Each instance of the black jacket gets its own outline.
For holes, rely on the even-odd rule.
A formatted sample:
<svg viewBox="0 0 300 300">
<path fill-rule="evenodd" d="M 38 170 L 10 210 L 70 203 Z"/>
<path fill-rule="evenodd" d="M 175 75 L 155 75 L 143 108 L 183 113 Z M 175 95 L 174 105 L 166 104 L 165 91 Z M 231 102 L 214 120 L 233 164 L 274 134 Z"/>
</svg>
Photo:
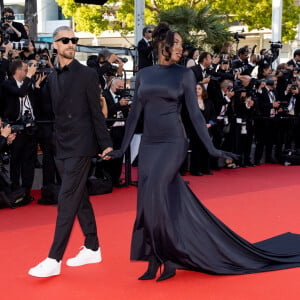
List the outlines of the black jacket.
<svg viewBox="0 0 300 300">
<path fill-rule="evenodd" d="M 48 76 L 48 87 L 50 92 L 53 111 L 55 117 L 54 128 L 56 158 L 61 159 L 73 157 L 88 156 L 92 157 L 98 154 L 102 150 L 112 145 L 101 109 L 100 100 L 100 92 L 98 82 L 97 73 L 92 69 L 81 64 L 77 60 L 73 60 L 69 65 L 61 70 L 56 70 Z"/>
<path fill-rule="evenodd" d="M 11 77 L 4 81 L 2 85 L 3 107 L 3 119 L 7 121 L 13 122 L 17 121 L 20 114 L 20 102 L 19 97 L 23 97 L 28 94 L 31 104 L 34 113 L 35 111 L 36 103 L 40 95 L 40 89 L 33 88 L 33 82 L 30 78 L 26 77 L 23 82 L 22 86 L 19 88 L 16 81 L 13 77 Z"/>
<path fill-rule="evenodd" d="M 143 37 L 138 43 L 137 49 L 138 51 L 138 68 L 139 70 L 145 67 L 154 65 L 153 64 L 153 56 L 152 58 L 153 53 L 153 49 L 150 42 L 150 45 L 148 45 L 144 39 Z"/>
<path fill-rule="evenodd" d="M 21 34 L 21 37 L 18 37 L 18 36 L 14 31 L 10 33 L 9 38 L 10 41 L 13 42 L 17 42 L 21 40 L 22 39 L 28 39 L 28 37 L 24 27 L 22 23 L 16 22 L 12 22 L 12 26 L 16 28 Z"/>
</svg>

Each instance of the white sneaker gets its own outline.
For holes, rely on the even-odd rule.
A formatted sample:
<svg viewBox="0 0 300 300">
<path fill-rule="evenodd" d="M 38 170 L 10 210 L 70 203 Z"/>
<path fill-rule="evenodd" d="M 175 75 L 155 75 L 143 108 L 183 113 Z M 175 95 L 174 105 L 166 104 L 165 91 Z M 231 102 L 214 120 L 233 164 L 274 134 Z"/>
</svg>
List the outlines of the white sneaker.
<svg viewBox="0 0 300 300">
<path fill-rule="evenodd" d="M 85 265 L 86 264 L 98 263 L 102 261 L 101 252 L 99 246 L 98 250 L 94 251 L 85 247 L 86 246 L 82 246 L 82 250 L 73 258 L 68 259 L 66 263 L 68 267 L 69 266 L 73 266 L 72 267 Z"/>
<path fill-rule="evenodd" d="M 59 262 L 58 263 L 56 259 L 54 259 L 47 257 L 47 258 L 37 265 L 29 270 L 28 274 L 35 277 L 49 277 L 59 275 L 61 271 L 61 261 Z"/>
</svg>

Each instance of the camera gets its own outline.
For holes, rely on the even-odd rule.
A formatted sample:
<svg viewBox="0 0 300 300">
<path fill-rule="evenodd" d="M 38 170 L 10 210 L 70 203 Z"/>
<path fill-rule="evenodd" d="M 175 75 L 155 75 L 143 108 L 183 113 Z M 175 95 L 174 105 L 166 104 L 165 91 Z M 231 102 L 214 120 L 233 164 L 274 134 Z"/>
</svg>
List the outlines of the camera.
<svg viewBox="0 0 300 300">
<path fill-rule="evenodd" d="M 32 116 L 28 110 L 26 110 L 19 120 L 15 121 L 17 122 L 4 121 L 2 122 L 2 126 L 4 127 L 9 124 L 10 124 L 12 134 L 13 133 L 17 133 L 22 131 L 26 128 L 35 126 L 35 123 L 32 117 Z"/>
<path fill-rule="evenodd" d="M 10 124 L 11 130 L 12 133 L 16 133 L 24 130 L 25 127 L 24 124 L 18 124 L 10 122 L 2 122 L 2 126 L 3 128 L 9 124 Z"/>
<path fill-rule="evenodd" d="M 128 59 L 125 57 L 119 57 L 120 60 L 124 63 L 128 62 Z"/>
<path fill-rule="evenodd" d="M 37 61 L 37 65 L 38 65 L 36 72 L 36 74 L 40 74 L 42 73 L 49 74 L 52 70 L 52 68 L 47 67 L 48 65 L 48 56 L 46 55 L 41 55 L 41 59 Z"/>
<path fill-rule="evenodd" d="M 282 113 L 284 114 L 288 114 L 289 112 L 288 105 L 289 107 L 289 101 L 280 101 L 280 106 L 276 109 L 279 110 L 277 109 L 282 109 Z"/>
<path fill-rule="evenodd" d="M 108 76 L 114 76 L 116 75 L 116 71 L 117 71 L 119 66 L 118 65 L 118 64 L 113 63 L 109 65 L 111 66 L 110 67 L 108 71 L 106 71 L 105 75 Z"/>
<path fill-rule="evenodd" d="M 116 94 L 119 98 L 120 99 L 124 98 L 127 99 L 131 99 L 133 97 L 131 93 L 131 89 L 124 88 L 126 89 L 116 89 L 115 95 Z M 129 102 L 128 104 L 130 104 Z"/>
<path fill-rule="evenodd" d="M 234 39 L 235 39 L 237 43 L 239 40 L 239 39 L 243 39 L 247 38 L 243 35 L 240 35 L 237 31 L 234 35 Z"/>
<path fill-rule="evenodd" d="M 271 42 L 269 42 L 271 45 L 271 50 L 274 49 L 281 49 L 283 45 L 282 44 L 280 41 L 276 42 L 269 41 Z"/>
<path fill-rule="evenodd" d="M 296 90 L 298 89 L 298 85 L 296 84 L 292 84 L 290 89 L 295 91 Z"/>
<path fill-rule="evenodd" d="M 233 72 L 238 72 L 242 73 L 248 69 L 248 65 L 244 65 L 244 66 L 237 68 L 233 69 Z"/>
</svg>

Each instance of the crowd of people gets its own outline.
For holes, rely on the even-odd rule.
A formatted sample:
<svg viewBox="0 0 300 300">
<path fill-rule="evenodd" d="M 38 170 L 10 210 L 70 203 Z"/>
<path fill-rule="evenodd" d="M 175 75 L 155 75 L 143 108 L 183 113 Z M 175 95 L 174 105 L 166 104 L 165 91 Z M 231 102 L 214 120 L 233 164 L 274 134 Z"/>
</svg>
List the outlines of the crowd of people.
<svg viewBox="0 0 300 300">
<path fill-rule="evenodd" d="M 263 162 L 272 163 L 285 163 L 285 151 L 293 149 L 300 149 L 300 93 L 300 49 L 295 50 L 292 59 L 286 63 L 281 63 L 274 70 L 272 66 L 279 55 L 279 45 L 271 45 L 271 49 L 262 49 L 259 54 L 255 54 L 255 47 L 245 46 L 233 53 L 233 42 L 226 42 L 220 53 L 216 54 L 201 50 L 191 45 L 184 45 L 182 57 L 178 63 L 192 70 L 197 83 L 196 88 L 199 108 L 205 119 L 208 132 L 216 148 L 235 153 L 240 157 L 236 160 L 228 159 L 224 161 L 210 156 L 197 135 L 184 106 L 182 110 L 182 117 L 189 140 L 189 148 L 180 171 L 182 176 L 189 172 L 192 176 L 212 175 L 215 169 L 257 166 Z M 28 26 L 12 21 L 13 11 L 7 8 L 2 13 L 9 21 L 7 32 L 11 32 L 9 41 L 2 40 L 0 55 L 0 80 L 1 90 L 0 113 L 1 118 L 14 134 L 14 140 L 8 148 L 10 159 L 10 179 L 12 189 L 25 188 L 29 198 L 35 175 L 35 168 L 40 165 L 37 156 L 37 149 L 43 152 L 42 166 L 43 172 L 42 188 L 43 192 L 58 190 L 61 180 L 55 165 L 52 141 L 53 127 L 53 114 L 46 83 L 48 75 L 56 66 L 56 52 L 51 53 L 46 49 L 36 49 L 33 41 L 29 39 Z M 89 56 L 87 66 L 97 71 L 101 92 L 100 101 L 103 115 L 107 118 L 106 124 L 115 149 L 120 148 L 124 136 L 126 119 L 131 109 L 133 93 L 124 79 L 124 65 L 127 60 L 106 49 L 102 49 L 98 55 Z M 157 63 L 157 57 L 153 51 L 152 38 L 153 26 L 146 26 L 143 30 L 143 37 L 137 45 L 138 59 L 138 72 Z M 112 178 L 113 186 L 122 187 L 125 183 L 121 179 L 123 158 L 103 162 L 98 167 L 107 171 Z M 39 199 L 40 204 L 55 204 L 57 199 Z M 143 118 L 140 118 L 136 132 L 143 133 Z M 19 47 L 14 46 L 25 38 L 27 42 Z"/>
<path fill-rule="evenodd" d="M 285 163 L 285 152 L 300 148 L 299 122 L 300 110 L 300 49 L 296 49 L 293 54 L 293 58 L 286 63 L 281 63 L 274 67 L 282 45 L 278 43 L 271 43 L 270 49 L 261 49 L 258 55 L 254 52 L 256 47 L 243 46 L 234 53 L 233 42 L 225 42 L 219 54 L 201 51 L 192 45 L 183 45 L 183 55 L 179 64 L 192 69 L 197 83 L 196 87 L 199 107 L 205 117 L 208 129 L 214 144 L 218 148 L 240 154 L 240 159 L 235 161 L 227 160 L 223 163 L 214 158 L 210 157 L 195 133 L 195 130 L 186 116 L 184 108 L 182 113 L 190 143 L 189 156 L 180 170 L 183 175 L 189 170 L 191 175 L 200 176 L 206 174 L 212 174 L 212 170 L 218 170 L 222 167 L 231 168 L 254 166 L 260 165 L 263 161 L 267 163 Z M 139 56 L 144 64 L 140 68 L 153 64 L 153 55 L 149 33 L 150 27 L 145 27 L 143 41 L 138 44 Z"/>
<path fill-rule="evenodd" d="M 261 50 L 259 55 L 248 46 L 241 47 L 234 56 L 231 42 L 226 43 L 220 54 L 216 55 L 190 46 L 183 47 L 182 38 L 178 32 L 172 31 L 167 23 L 161 23 L 156 27 L 146 26 L 143 31 L 143 38 L 138 45 L 139 64 L 135 84 L 135 93 L 128 89 L 122 77 L 126 60 L 104 48 L 97 56 L 89 56 L 86 67 L 74 58 L 78 39 L 70 27 L 60 26 L 53 32 L 53 46 L 57 54 L 56 58 L 43 48 L 38 54 L 24 27 L 28 42 L 17 48 L 15 43 L 22 40 L 23 28 L 13 22 L 13 10 L 2 11 L 7 24 L 1 46 L 1 107 L 1 151 L 9 146 L 10 180 L 1 181 L 10 185 L 12 191 L 23 188 L 29 201 L 35 173 L 38 144 L 43 152 L 43 189 L 61 185 L 56 200 L 58 207 L 54 237 L 47 258 L 28 270 L 29 275 L 43 278 L 60 275 L 62 261 L 76 217 L 84 234 L 84 244 L 79 253 L 65 262 L 68 267 L 75 267 L 101 262 L 102 258 L 95 217 L 88 193 L 87 182 L 93 157 L 100 157 L 102 167 L 109 172 L 115 187 L 123 186 L 120 180 L 123 158 L 135 132 L 142 132 L 139 154 L 137 209 L 131 244 L 131 260 L 148 261 L 148 269 L 138 280 L 152 280 L 163 265 L 163 271 L 156 281 L 163 281 L 176 275 L 176 269 L 182 269 L 217 274 L 244 274 L 299 267 L 299 236 L 288 233 L 254 244 L 249 243 L 231 230 L 207 209 L 190 189 L 181 176 L 188 170 L 193 176 L 212 175 L 212 169 L 258 166 L 263 160 L 270 163 L 282 162 L 285 149 L 299 149 L 300 105 L 299 95 L 300 81 L 300 49 L 293 52 L 293 59 L 273 70 L 272 66 L 279 54 L 280 44 L 272 44 L 270 50 Z M 42 198 L 41 204 L 56 203 Z M 255 147 L 253 158 L 251 152 L 253 143 Z M 225 162 L 222 167 L 220 159 Z"/>
</svg>

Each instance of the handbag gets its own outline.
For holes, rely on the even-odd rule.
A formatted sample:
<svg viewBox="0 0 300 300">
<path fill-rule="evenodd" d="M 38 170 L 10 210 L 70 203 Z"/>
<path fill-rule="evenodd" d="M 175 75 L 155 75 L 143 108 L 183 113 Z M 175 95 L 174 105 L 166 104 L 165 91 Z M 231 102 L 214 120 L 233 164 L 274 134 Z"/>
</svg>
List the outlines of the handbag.
<svg viewBox="0 0 300 300">
<path fill-rule="evenodd" d="M 95 164 L 91 166 L 90 175 L 88 178 L 87 183 L 87 187 L 89 195 L 99 195 L 104 194 L 111 193 L 113 189 L 113 185 L 112 178 L 110 174 L 104 170 L 102 166 Z M 97 167 L 97 172 L 96 170 Z"/>
</svg>

